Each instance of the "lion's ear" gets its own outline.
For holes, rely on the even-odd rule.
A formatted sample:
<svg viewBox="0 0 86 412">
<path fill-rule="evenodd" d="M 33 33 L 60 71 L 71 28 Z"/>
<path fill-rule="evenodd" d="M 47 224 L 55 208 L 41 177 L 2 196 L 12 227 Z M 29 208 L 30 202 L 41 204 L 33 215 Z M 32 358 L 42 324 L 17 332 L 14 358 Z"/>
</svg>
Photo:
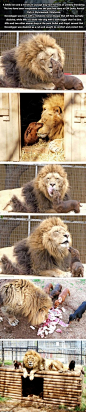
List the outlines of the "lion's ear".
<svg viewBox="0 0 86 412">
<path fill-rule="evenodd" d="M 45 311 L 47 307 L 45 306 L 44 306 L 38 310 L 40 311 L 38 312 L 42 312 Z"/>
</svg>

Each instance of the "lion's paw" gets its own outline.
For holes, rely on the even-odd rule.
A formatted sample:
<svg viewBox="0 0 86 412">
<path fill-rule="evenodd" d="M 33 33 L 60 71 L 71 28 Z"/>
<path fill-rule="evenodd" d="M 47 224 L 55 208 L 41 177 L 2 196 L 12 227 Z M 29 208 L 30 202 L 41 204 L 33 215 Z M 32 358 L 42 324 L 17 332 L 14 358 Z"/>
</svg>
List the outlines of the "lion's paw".
<svg viewBox="0 0 86 412">
<path fill-rule="evenodd" d="M 61 150 L 61 140 L 59 144 L 59 142 L 56 138 L 56 142 L 55 140 L 49 143 L 49 150 L 54 153 L 57 152 L 58 154 L 59 150 Z"/>
<path fill-rule="evenodd" d="M 19 322 L 19 320 L 15 318 L 10 318 L 9 317 L 8 322 L 10 325 L 15 327 L 15 325 L 16 327 Z"/>
<path fill-rule="evenodd" d="M 34 379 L 34 372 L 32 370 L 30 373 L 29 379 L 32 380 Z"/>
<path fill-rule="evenodd" d="M 25 379 L 28 375 L 28 373 L 26 369 L 26 368 L 23 368 L 23 376 Z"/>
</svg>

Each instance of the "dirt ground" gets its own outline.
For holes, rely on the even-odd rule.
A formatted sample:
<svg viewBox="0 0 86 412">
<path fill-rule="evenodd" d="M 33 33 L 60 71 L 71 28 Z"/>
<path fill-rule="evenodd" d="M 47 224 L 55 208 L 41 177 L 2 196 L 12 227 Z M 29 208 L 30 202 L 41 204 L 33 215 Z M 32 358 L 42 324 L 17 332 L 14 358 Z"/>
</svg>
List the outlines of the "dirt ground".
<svg viewBox="0 0 86 412">
<path fill-rule="evenodd" d="M 48 280 L 51 282 L 51 280 L 54 287 L 57 283 L 61 283 L 62 287 L 62 291 L 65 287 L 68 287 L 70 291 L 70 297 L 68 294 L 63 304 L 59 305 L 59 309 L 63 308 L 65 309 L 64 313 L 62 310 L 62 321 L 68 325 L 69 315 L 75 311 L 82 302 L 86 300 L 86 279 L 81 279 L 83 278 L 77 279 L 69 278 L 67 282 L 67 279 L 52 279 Z M 20 315 L 18 318 L 19 322 L 17 326 L 14 327 L 9 325 L 7 319 L 2 315 L 1 308 L 0 309 L 0 316 L 3 316 L 3 320 L 0 324 L 0 339 L 41 339 L 41 337 L 37 335 L 37 334 L 39 327 L 35 327 L 33 331 L 27 321 L 27 318 L 24 317 Z M 62 327 L 61 325 L 57 325 L 56 329 L 61 328 L 59 329 L 63 332 L 62 333 L 54 331 L 54 332 L 47 335 L 44 339 L 86 339 L 86 313 L 85 311 L 81 318 L 79 323 L 76 319 L 76 322 L 75 320 L 70 323 L 68 327 Z M 34 279 L 34 283 L 39 286 L 43 288 L 46 284 L 47 280 L 43 279 Z"/>
<path fill-rule="evenodd" d="M 41 406 L 41 409 L 40 407 L 28 406 L 28 402 L 27 401 L 27 406 L 24 406 L 24 401 L 22 405 L 21 402 L 17 403 L 15 403 L 11 401 L 6 401 L 8 402 L 0 402 L 0 412 L 63 412 L 63 408 L 60 408 L 60 410 L 57 406 L 53 405 L 55 406 Z M 66 408 L 68 409 L 65 409 L 65 412 L 68 411 L 66 412 L 70 411 L 70 408 Z M 72 411 L 74 412 L 74 410 Z"/>
</svg>

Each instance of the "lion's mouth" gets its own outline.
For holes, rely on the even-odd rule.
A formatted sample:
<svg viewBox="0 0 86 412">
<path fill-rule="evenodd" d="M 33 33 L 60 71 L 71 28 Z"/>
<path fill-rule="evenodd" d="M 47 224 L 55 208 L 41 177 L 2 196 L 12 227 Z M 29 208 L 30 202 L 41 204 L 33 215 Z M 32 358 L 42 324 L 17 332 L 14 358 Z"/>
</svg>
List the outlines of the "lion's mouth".
<svg viewBox="0 0 86 412">
<path fill-rule="evenodd" d="M 29 362 L 28 363 L 29 367 L 33 367 L 33 363 L 31 361 Z"/>
<path fill-rule="evenodd" d="M 41 136 L 39 137 L 44 138 L 46 137 L 46 134 L 44 134 L 40 133 L 40 130 L 37 134 L 37 136 Z"/>
<path fill-rule="evenodd" d="M 53 195 L 54 190 L 55 192 L 55 187 L 51 186 L 49 186 L 48 189 L 48 193 L 51 198 Z"/>
<path fill-rule="evenodd" d="M 69 248 L 69 240 L 67 238 L 65 241 L 61 243 L 61 246 L 64 247 L 65 247 L 65 246 Z"/>
</svg>

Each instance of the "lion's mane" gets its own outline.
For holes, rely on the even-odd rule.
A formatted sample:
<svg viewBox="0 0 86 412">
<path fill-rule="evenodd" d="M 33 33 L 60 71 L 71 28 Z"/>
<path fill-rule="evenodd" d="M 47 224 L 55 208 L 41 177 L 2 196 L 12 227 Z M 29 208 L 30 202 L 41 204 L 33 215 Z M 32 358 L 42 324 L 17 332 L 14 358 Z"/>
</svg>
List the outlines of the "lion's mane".
<svg viewBox="0 0 86 412">
<path fill-rule="evenodd" d="M 5 250 L 1 248 L 0 254 L 2 258 L 3 273 L 9 273 L 30 275 L 34 274 L 35 275 L 54 276 L 63 274 L 62 270 L 65 266 L 64 260 L 68 257 L 69 253 L 69 247 L 71 244 L 71 237 L 68 231 L 67 226 L 60 218 L 54 216 L 43 220 L 40 224 L 29 237 L 20 241 L 13 247 L 7 249 L 7 257 L 3 256 L 5 254 Z M 10 254 L 12 249 L 12 255 Z M 3 260 L 6 259 L 6 262 Z"/>
<path fill-rule="evenodd" d="M 15 316 L 20 314 L 25 316 L 28 320 L 28 322 L 35 326 L 38 325 L 44 321 L 48 316 L 48 312 L 49 310 L 52 306 L 52 301 L 48 294 L 38 286 L 34 285 L 34 283 L 30 281 L 22 279 L 17 280 L 5 281 L 0 287 L 0 300 L 2 303 L 2 311 L 5 306 L 5 311 L 11 315 L 15 314 Z"/>
<path fill-rule="evenodd" d="M 53 84 L 51 78 L 51 71 L 49 70 L 50 62 L 47 68 L 47 62 L 49 58 L 49 53 L 47 53 L 47 49 L 50 50 L 50 60 L 54 51 L 58 52 L 57 53 L 57 61 L 59 60 L 63 67 L 64 59 L 64 52 L 61 47 L 57 45 L 56 40 L 49 35 L 44 33 L 40 33 L 30 37 L 21 43 L 19 46 L 4 53 L 1 60 L 4 72 L 3 78 L 0 78 L 0 86 L 2 81 L 2 88 L 3 86 L 3 79 L 5 83 L 5 87 L 15 87 L 38 88 L 43 88 L 44 84 L 46 89 L 49 88 L 49 84 Z M 43 55 L 40 57 L 40 53 Z M 52 71 L 52 66 L 51 69 Z"/>
</svg>

